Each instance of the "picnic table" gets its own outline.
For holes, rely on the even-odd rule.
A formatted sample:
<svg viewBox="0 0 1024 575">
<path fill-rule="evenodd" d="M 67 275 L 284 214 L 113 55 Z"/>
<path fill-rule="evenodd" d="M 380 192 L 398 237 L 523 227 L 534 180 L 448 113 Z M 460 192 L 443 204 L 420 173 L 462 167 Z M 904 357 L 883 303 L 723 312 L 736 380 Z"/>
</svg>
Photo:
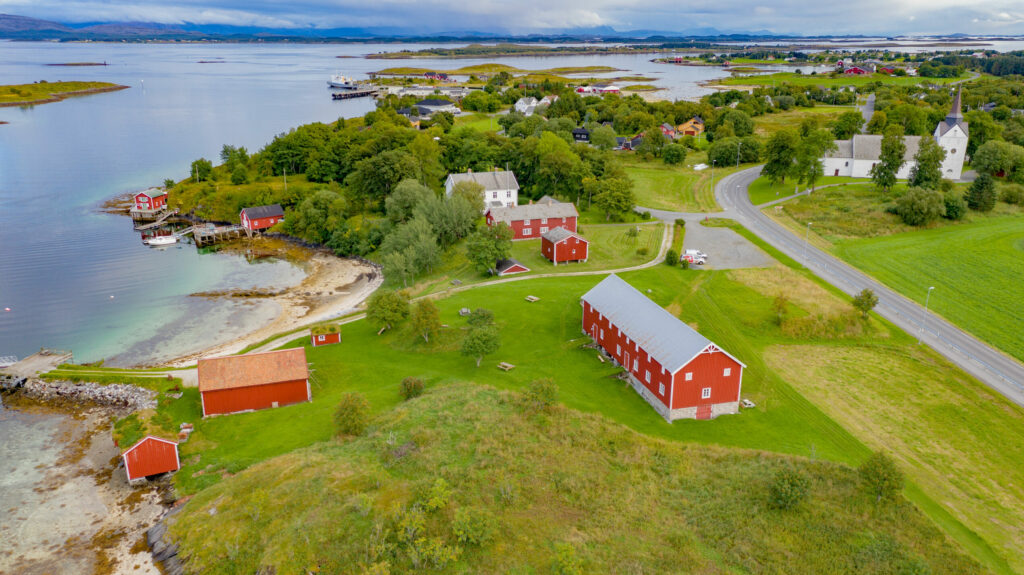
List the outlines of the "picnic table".
<svg viewBox="0 0 1024 575">
<path fill-rule="evenodd" d="M 507 372 L 515 368 L 516 366 L 507 362 L 500 362 L 498 365 L 499 368 Z"/>
<path fill-rule="evenodd" d="M 531 303 L 536 302 L 540 300 L 540 298 L 532 295 L 529 295 L 525 297 L 526 301 Z"/>
</svg>

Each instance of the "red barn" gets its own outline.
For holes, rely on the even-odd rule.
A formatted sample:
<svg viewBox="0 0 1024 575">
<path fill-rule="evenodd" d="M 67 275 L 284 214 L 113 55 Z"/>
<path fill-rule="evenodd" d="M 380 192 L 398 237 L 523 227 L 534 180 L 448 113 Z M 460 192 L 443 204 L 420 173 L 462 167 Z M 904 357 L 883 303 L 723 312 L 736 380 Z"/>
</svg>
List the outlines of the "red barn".
<svg viewBox="0 0 1024 575">
<path fill-rule="evenodd" d="M 866 75 L 870 73 L 868 71 L 856 66 L 852 66 L 844 69 L 843 72 L 844 74 L 853 75 Z"/>
<path fill-rule="evenodd" d="M 341 343 L 341 334 L 337 326 L 330 326 L 327 328 L 311 330 L 311 346 L 316 347 L 327 345 Z"/>
<path fill-rule="evenodd" d="M 514 233 L 514 240 L 532 239 L 540 237 L 549 230 L 559 226 L 574 232 L 577 228 L 578 213 L 573 203 L 561 202 L 550 199 L 548 201 L 532 204 L 509 207 L 493 207 L 486 213 L 486 220 L 488 225 L 495 225 L 499 222 L 503 222 L 509 225 Z"/>
<path fill-rule="evenodd" d="M 256 231 L 269 228 L 276 224 L 284 219 L 284 215 L 283 208 L 277 204 L 274 205 L 245 208 L 240 212 L 240 221 L 242 226 L 251 231 Z"/>
<path fill-rule="evenodd" d="M 121 454 L 129 482 L 131 482 L 151 476 L 178 470 L 181 467 L 176 442 L 152 436 L 146 436 Z"/>
<path fill-rule="evenodd" d="M 497 260 L 494 270 L 495 275 L 502 277 L 515 274 L 528 272 L 531 270 L 520 262 L 514 259 L 508 259 Z"/>
<path fill-rule="evenodd" d="M 588 241 L 572 232 L 561 227 L 557 227 L 542 234 L 542 254 L 556 265 L 561 262 L 587 261 L 588 256 Z"/>
<path fill-rule="evenodd" d="M 148 211 L 156 211 L 166 207 L 168 196 L 167 191 L 159 188 L 150 188 L 134 194 L 134 209 L 141 212 Z"/>
<path fill-rule="evenodd" d="M 277 407 L 312 400 L 308 379 L 309 377 L 304 347 L 257 354 L 242 355 L 198 360 L 198 385 L 201 396 L 203 416 L 232 413 Z"/>
<path fill-rule="evenodd" d="M 744 364 L 645 296 L 613 273 L 580 298 L 583 309 L 583 332 L 592 337 L 613 359 L 628 371 L 630 384 L 668 422 L 683 418 L 710 419 L 719 415 L 738 413 Z"/>
</svg>

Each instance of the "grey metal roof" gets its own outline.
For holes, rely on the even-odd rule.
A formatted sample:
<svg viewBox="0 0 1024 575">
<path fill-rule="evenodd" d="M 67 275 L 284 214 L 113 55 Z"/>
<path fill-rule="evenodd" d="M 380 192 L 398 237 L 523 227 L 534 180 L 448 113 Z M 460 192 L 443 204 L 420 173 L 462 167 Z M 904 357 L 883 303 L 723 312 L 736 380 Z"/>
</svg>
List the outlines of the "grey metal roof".
<svg viewBox="0 0 1024 575">
<path fill-rule="evenodd" d="M 261 218 L 284 216 L 284 212 L 282 208 L 279 204 L 272 204 L 274 205 L 251 207 L 245 208 L 241 211 L 246 214 L 246 217 L 250 220 Z"/>
<path fill-rule="evenodd" d="M 612 273 L 580 298 L 591 305 L 672 374 L 688 363 L 712 342 L 651 300 L 616 275 Z"/>
<path fill-rule="evenodd" d="M 519 266 L 523 268 L 528 272 L 530 269 L 520 262 L 511 258 L 498 260 L 495 265 L 495 274 L 501 275 L 514 266 Z"/>
<path fill-rule="evenodd" d="M 544 195 L 535 202 L 539 204 L 544 204 L 559 203 L 559 200 L 549 195 Z"/>
<path fill-rule="evenodd" d="M 509 223 L 513 221 L 554 218 L 578 217 L 578 214 L 574 204 L 565 202 L 534 204 L 521 205 L 514 207 L 506 207 L 494 208 L 490 210 L 491 216 L 495 221 Z"/>
<path fill-rule="evenodd" d="M 520 188 L 513 171 L 501 171 L 473 172 L 453 174 L 449 174 L 448 178 L 452 181 L 452 185 L 465 181 L 470 181 L 482 185 L 486 191 L 497 190 L 519 190 Z"/>
<path fill-rule="evenodd" d="M 553 243 L 557 243 L 571 237 L 580 237 L 563 227 L 559 226 L 549 230 L 542 235 L 543 238 Z"/>
<path fill-rule="evenodd" d="M 148 197 L 152 199 L 160 196 L 167 195 L 167 191 L 160 188 L 152 187 L 138 193 Z"/>
<path fill-rule="evenodd" d="M 826 155 L 826 157 L 839 158 L 849 158 L 859 160 L 876 161 L 880 159 L 882 135 L 857 134 L 850 140 L 836 140 L 837 150 Z M 904 142 L 906 149 L 904 156 L 904 162 L 912 161 L 919 150 L 921 136 L 904 136 Z"/>
<path fill-rule="evenodd" d="M 416 103 L 417 106 L 428 107 L 435 107 L 454 106 L 454 102 L 448 100 L 438 99 L 425 99 Z"/>
<path fill-rule="evenodd" d="M 834 142 L 838 149 L 834 152 L 830 152 L 826 153 L 826 157 L 839 158 L 852 158 L 853 154 L 852 149 L 852 140 L 835 140 Z"/>
</svg>

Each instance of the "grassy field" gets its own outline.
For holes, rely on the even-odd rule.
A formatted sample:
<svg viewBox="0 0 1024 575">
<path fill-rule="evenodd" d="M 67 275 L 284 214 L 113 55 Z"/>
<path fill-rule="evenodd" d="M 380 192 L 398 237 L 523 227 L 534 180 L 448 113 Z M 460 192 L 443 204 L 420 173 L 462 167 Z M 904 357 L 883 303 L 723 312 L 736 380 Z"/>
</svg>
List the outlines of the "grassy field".
<svg viewBox="0 0 1024 575">
<path fill-rule="evenodd" d="M 780 130 L 787 128 L 797 129 L 806 117 L 816 117 L 822 126 L 835 119 L 844 112 L 857 110 L 854 106 L 840 106 L 818 105 L 811 108 L 795 108 L 790 110 L 757 116 L 753 118 L 756 134 L 760 136 L 768 136 Z"/>
<path fill-rule="evenodd" d="M 754 205 L 759 205 L 789 196 L 805 190 L 808 186 L 798 184 L 796 180 L 790 178 L 784 183 L 770 184 L 767 178 L 762 176 L 753 182 L 748 189 L 749 198 Z M 863 183 L 863 179 L 827 176 L 821 178 L 815 183 L 816 191 L 820 186 L 853 183 Z"/>
<path fill-rule="evenodd" d="M 768 348 L 766 356 L 768 364 L 847 429 L 874 448 L 890 450 L 899 458 L 901 466 L 922 489 L 932 494 L 940 504 L 954 512 L 971 529 L 993 545 L 1017 573 L 1024 569 L 1024 412 L 997 393 L 979 385 L 947 362 L 916 346 L 854 346 L 841 348 L 799 345 Z M 880 384 L 874 376 L 884 374 Z"/>
<path fill-rule="evenodd" d="M 495 132 L 501 129 L 495 116 L 483 113 L 466 113 L 458 116 L 455 120 L 455 126 L 462 127 L 469 127 L 479 131 L 488 131 Z"/>
<path fill-rule="evenodd" d="M 928 286 L 936 286 L 929 303 L 930 309 L 1020 360 L 1024 360 L 1024 281 L 1024 218 L 1019 215 L 979 219 L 974 222 L 883 237 L 843 242 L 836 246 L 835 253 L 908 297 L 923 304 Z"/>
<path fill-rule="evenodd" d="M 832 572 L 953 574 L 984 571 L 906 500 L 878 506 L 860 487 L 855 471 L 840 464 L 739 450 L 687 445 L 648 438 L 604 418 L 557 407 L 548 411 L 526 410 L 520 395 L 465 383 L 430 387 L 425 395 L 380 414 L 367 435 L 348 441 L 325 441 L 259 465 L 197 495 L 172 522 L 171 530 L 190 571 L 208 573 L 469 573 L 821 573 Z M 776 471 L 793 468 L 809 479 L 810 497 L 793 509 L 782 511 L 768 505 L 768 488 Z"/>
<path fill-rule="evenodd" d="M 839 86 L 863 86 L 877 82 L 888 85 L 905 86 L 913 86 L 926 82 L 938 84 L 947 84 L 969 76 L 965 75 L 960 78 L 927 78 L 890 76 L 882 74 L 872 74 L 863 76 L 851 75 L 842 75 L 835 77 L 825 74 L 797 74 L 793 72 L 779 72 L 771 74 L 742 76 L 719 79 L 717 84 L 727 86 L 762 86 L 786 83 L 798 86 L 820 86 L 828 88 Z"/>
<path fill-rule="evenodd" d="M 637 204 L 649 208 L 675 211 L 696 212 L 712 212 L 721 210 L 714 197 L 711 169 L 696 171 L 691 166 L 706 162 L 706 153 L 691 151 L 688 155 L 685 164 L 680 166 L 669 166 L 658 160 L 646 161 L 635 155 L 620 154 L 620 158 L 626 172 L 633 181 Z M 714 173 L 715 181 L 738 170 L 734 165 L 726 168 L 715 168 Z M 749 167 L 741 164 L 740 169 Z"/>
<path fill-rule="evenodd" d="M 15 85 L 6 85 L 0 86 L 0 106 L 26 105 L 55 102 L 69 96 L 120 90 L 128 87 L 106 82 L 85 82 L 73 81 L 71 82 L 49 82 Z"/>
</svg>

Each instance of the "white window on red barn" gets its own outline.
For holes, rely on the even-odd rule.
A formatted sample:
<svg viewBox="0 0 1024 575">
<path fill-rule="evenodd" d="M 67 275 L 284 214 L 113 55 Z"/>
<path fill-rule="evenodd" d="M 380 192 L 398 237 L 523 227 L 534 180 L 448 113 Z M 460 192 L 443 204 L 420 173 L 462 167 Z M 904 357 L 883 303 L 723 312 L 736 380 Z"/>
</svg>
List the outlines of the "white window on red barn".
<svg viewBox="0 0 1024 575">
<path fill-rule="evenodd" d="M 691 372 L 686 372 L 685 375 L 685 381 L 692 381 L 693 377 L 693 373 Z"/>
<path fill-rule="evenodd" d="M 600 329 L 600 338 L 603 339 L 605 338 L 605 334 L 604 329 Z"/>
<path fill-rule="evenodd" d="M 621 354 L 621 347 L 620 345 L 616 345 L 616 354 L 619 355 Z"/>
<path fill-rule="evenodd" d="M 525 235 L 531 235 L 532 233 L 532 229 L 530 228 L 524 228 L 523 233 Z"/>
<path fill-rule="evenodd" d="M 651 376 L 650 371 L 645 371 L 645 378 L 646 382 L 650 383 L 651 379 Z"/>
<path fill-rule="evenodd" d="M 318 335 L 318 341 L 322 342 L 325 341 L 325 336 L 323 335 Z"/>
<path fill-rule="evenodd" d="M 702 399 L 707 399 L 711 397 L 711 387 L 707 387 L 702 389 L 702 393 L 701 395 Z"/>
<path fill-rule="evenodd" d="M 723 376 L 726 377 L 727 377 L 731 375 L 731 368 L 724 368 L 723 372 Z"/>
<path fill-rule="evenodd" d="M 659 386 L 659 393 L 660 395 L 664 395 L 665 393 L 665 385 L 662 383 L 660 383 Z"/>
<path fill-rule="evenodd" d="M 635 359 L 633 361 L 633 371 L 638 371 L 638 361 L 639 360 Z"/>
</svg>

